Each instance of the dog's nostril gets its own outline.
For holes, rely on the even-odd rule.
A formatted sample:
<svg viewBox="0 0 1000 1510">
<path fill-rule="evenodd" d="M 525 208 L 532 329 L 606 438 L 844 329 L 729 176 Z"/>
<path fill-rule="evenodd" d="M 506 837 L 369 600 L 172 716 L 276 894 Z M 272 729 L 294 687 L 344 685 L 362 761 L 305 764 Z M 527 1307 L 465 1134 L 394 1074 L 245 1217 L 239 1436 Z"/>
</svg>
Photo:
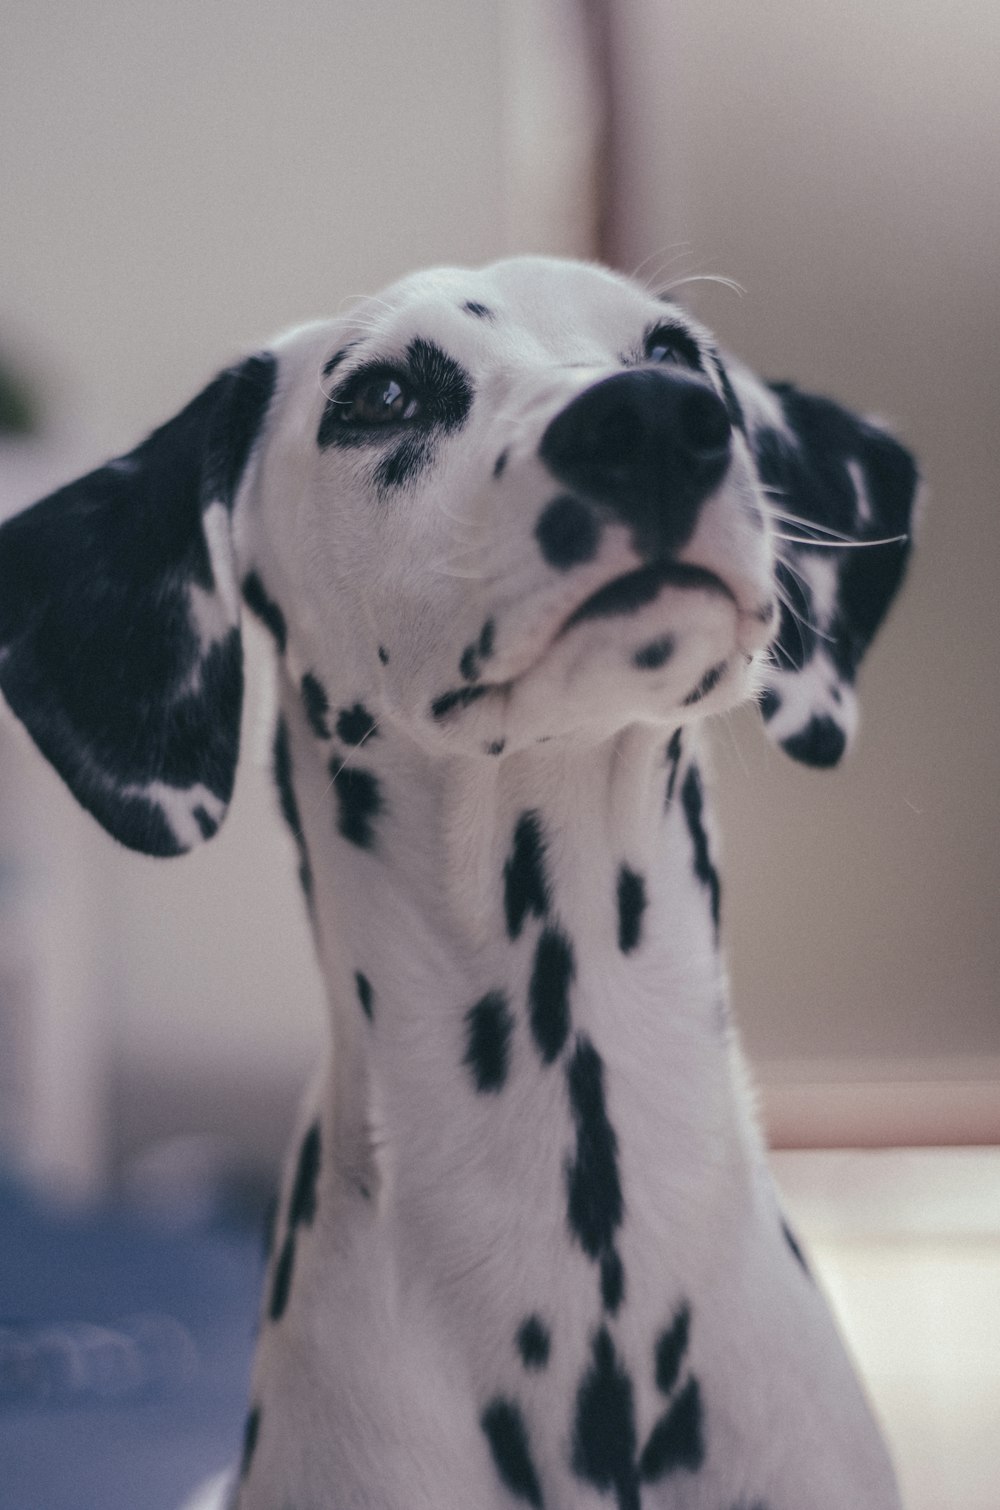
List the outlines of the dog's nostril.
<svg viewBox="0 0 1000 1510">
<path fill-rule="evenodd" d="M 682 443 L 693 456 L 709 459 L 724 454 L 728 449 L 730 438 L 730 422 L 724 406 L 715 394 L 707 389 L 693 387 L 683 394 L 678 406 L 678 426 Z"/>
</svg>

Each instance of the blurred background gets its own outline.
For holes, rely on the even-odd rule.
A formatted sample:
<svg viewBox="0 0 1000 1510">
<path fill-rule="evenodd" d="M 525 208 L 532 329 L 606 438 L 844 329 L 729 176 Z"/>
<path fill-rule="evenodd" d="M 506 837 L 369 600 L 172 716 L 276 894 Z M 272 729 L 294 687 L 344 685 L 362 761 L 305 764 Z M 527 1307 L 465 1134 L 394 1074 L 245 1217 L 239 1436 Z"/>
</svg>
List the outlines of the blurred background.
<svg viewBox="0 0 1000 1510">
<path fill-rule="evenodd" d="M 715 744 L 726 883 L 724 921 L 738 1019 L 756 1071 L 777 1171 L 887 1423 L 915 1510 L 994 1510 L 1000 1473 L 1000 1173 L 998 761 L 996 429 L 999 384 L 1000 11 L 991 1 L 757 0 L 426 0 L 423 4 L 152 0 L 6 0 L 0 61 L 0 516 L 124 448 L 178 409 L 220 367 L 270 336 L 424 264 L 476 264 L 522 250 L 599 258 L 676 293 L 751 365 L 887 418 L 918 453 L 931 491 L 911 578 L 861 676 L 862 730 L 854 756 L 835 774 L 803 771 L 766 745 L 752 711 L 719 722 Z M 255 1240 L 244 1235 L 275 1178 L 299 1090 L 324 1034 L 321 995 L 287 839 L 266 776 L 267 659 L 256 640 L 237 799 L 218 839 L 183 862 L 152 862 L 118 849 L 75 805 L 8 716 L 0 713 L 0 1163 L 11 1213 L 0 1255 L 0 1322 L 0 1506 L 133 1507 L 140 1464 L 146 1506 L 169 1505 L 237 1442 L 256 1283 Z M 209 1332 L 178 1285 L 186 1263 L 199 1286 L 219 1285 Z M 51 1441 L 74 1466 L 77 1489 L 37 1477 Z M 106 1430 L 111 1471 L 81 1465 Z M 136 1271 L 149 1273 L 148 1292 L 123 1300 Z M 154 1328 L 137 1335 L 130 1306 Z"/>
</svg>

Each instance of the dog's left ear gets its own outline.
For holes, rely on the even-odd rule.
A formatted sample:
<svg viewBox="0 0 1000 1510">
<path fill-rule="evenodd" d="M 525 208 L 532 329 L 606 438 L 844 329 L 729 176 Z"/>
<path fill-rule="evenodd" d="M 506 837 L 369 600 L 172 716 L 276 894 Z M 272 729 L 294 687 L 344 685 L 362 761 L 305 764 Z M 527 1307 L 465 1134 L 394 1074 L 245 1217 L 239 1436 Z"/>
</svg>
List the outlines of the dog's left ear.
<svg viewBox="0 0 1000 1510">
<path fill-rule="evenodd" d="M 274 390 L 276 359 L 263 352 L 222 373 L 182 411 L 134 450 L 61 489 L 0 526 L 0 685 L 9 705 L 81 803 L 118 839 L 136 850 L 159 855 L 179 854 L 216 831 L 231 796 L 237 760 L 243 681 L 238 592 L 231 534 L 232 511 Z"/>
<path fill-rule="evenodd" d="M 837 763 L 854 733 L 858 717 L 854 687 L 857 668 L 902 581 L 910 549 L 910 535 L 918 475 L 913 457 L 879 425 L 861 419 L 829 400 L 801 392 L 787 383 L 769 386 L 770 423 L 748 424 L 748 436 L 778 531 L 778 586 L 782 604 L 780 628 L 763 681 L 761 708 L 769 734 L 791 757 L 822 768 Z"/>
</svg>

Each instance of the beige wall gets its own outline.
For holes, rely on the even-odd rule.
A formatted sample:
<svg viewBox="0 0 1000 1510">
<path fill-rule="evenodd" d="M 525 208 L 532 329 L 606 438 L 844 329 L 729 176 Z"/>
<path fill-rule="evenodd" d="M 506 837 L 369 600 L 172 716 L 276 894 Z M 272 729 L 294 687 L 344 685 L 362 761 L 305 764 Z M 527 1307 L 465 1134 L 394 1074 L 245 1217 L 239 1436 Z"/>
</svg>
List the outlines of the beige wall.
<svg viewBox="0 0 1000 1510">
<path fill-rule="evenodd" d="M 871 1074 L 878 1077 L 996 1074 L 1000 1058 L 1000 930 L 997 926 L 1000 691 L 997 663 L 1000 526 L 996 449 L 1000 393 L 1000 87 L 1000 9 L 990 0 L 941 6 L 928 0 L 730 3 L 726 0 L 613 0 L 618 88 L 615 255 L 627 267 L 647 259 L 650 274 L 727 273 L 746 287 L 744 298 L 709 283 L 685 291 L 726 342 L 769 376 L 790 377 L 892 420 L 919 454 L 931 491 L 911 580 L 862 676 L 862 731 L 854 758 L 836 775 L 801 771 L 765 747 L 751 717 L 734 718 L 718 739 L 726 840 L 727 931 L 740 1015 L 750 1046 L 780 1079 L 780 1061 L 805 1060 L 808 1075 Z"/>
</svg>

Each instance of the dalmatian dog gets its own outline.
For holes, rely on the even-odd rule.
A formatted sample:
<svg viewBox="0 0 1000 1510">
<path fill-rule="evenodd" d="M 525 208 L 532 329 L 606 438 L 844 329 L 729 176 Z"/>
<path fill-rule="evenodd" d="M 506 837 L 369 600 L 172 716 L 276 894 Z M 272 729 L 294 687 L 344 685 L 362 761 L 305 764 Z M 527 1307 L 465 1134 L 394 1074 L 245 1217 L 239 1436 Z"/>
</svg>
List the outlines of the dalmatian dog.
<svg viewBox="0 0 1000 1510">
<path fill-rule="evenodd" d="M 17 515 L 0 529 L 0 682 L 9 705 L 79 799 L 120 842 L 154 855 L 179 855 L 217 832 L 234 786 L 242 689 L 241 609 L 267 626 L 280 670 L 273 770 L 330 999 L 331 1048 L 306 1101 L 287 1171 L 266 1282 L 241 1460 L 216 1501 L 243 1510 L 886 1510 L 900 1505 L 888 1456 L 820 1291 L 776 1200 L 729 1011 L 719 944 L 720 886 L 703 776 L 702 729 L 710 714 L 756 698 L 768 733 L 793 758 L 821 768 L 837 762 L 855 729 L 855 672 L 904 574 L 917 469 L 897 440 L 828 400 L 755 378 L 672 300 L 597 266 L 533 257 L 411 276 L 338 318 L 300 328 L 227 370 L 143 444 Z"/>
</svg>

